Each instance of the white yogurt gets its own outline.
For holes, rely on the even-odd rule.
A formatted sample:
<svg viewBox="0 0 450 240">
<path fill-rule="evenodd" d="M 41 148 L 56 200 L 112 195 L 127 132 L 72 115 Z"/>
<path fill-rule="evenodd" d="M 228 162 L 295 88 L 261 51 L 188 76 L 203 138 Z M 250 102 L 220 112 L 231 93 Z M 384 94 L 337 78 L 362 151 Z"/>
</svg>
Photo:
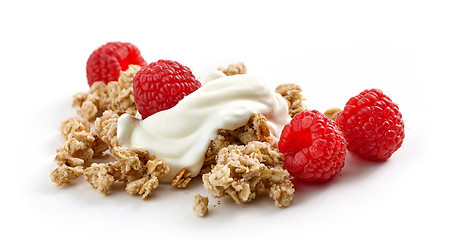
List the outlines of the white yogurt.
<svg viewBox="0 0 450 240">
<path fill-rule="evenodd" d="M 170 182 L 181 169 L 185 168 L 191 172 L 193 177 L 198 175 L 203 164 L 205 153 L 210 143 L 217 135 L 218 129 L 227 129 L 232 130 L 245 125 L 253 113 L 261 113 L 266 116 L 272 135 L 278 138 L 284 125 L 290 121 L 287 103 L 279 94 L 270 89 L 261 78 L 245 74 L 231 76 L 215 73 L 208 77 L 203 86 L 183 99 L 176 105 L 170 109 L 158 112 L 142 120 L 125 113 L 119 118 L 117 134 L 119 145 L 128 148 L 135 147 L 144 149 L 162 158 L 170 168 L 169 173 L 160 178 L 160 182 Z"/>
</svg>

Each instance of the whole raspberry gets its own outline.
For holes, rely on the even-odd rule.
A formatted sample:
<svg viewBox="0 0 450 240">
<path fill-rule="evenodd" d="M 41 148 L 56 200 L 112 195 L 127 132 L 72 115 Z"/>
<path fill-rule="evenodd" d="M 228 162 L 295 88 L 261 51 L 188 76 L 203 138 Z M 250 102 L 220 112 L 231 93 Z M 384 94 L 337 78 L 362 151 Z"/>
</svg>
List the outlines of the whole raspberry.
<svg viewBox="0 0 450 240">
<path fill-rule="evenodd" d="M 284 167 L 288 170 L 290 174 L 302 181 L 309 182 L 319 183 L 327 181 L 331 179 L 343 168 L 346 152 L 346 142 L 342 133 L 334 122 L 318 111 L 314 110 L 310 111 L 304 111 L 296 114 L 289 124 L 286 125 L 282 131 L 279 143 L 279 149 L 285 156 L 285 160 Z"/>
<path fill-rule="evenodd" d="M 142 115 L 143 119 L 157 112 L 171 108 L 187 95 L 188 95 L 201 87 L 201 83 L 196 79 L 189 68 L 175 61 L 167 60 L 158 60 L 160 61 L 150 63 L 149 65 L 140 69 L 133 78 L 133 91 L 134 99 L 140 114 Z"/>
<path fill-rule="evenodd" d="M 349 99 L 344 109 L 337 117 L 336 122 L 343 132 L 348 143 L 348 149 L 352 152 L 364 159 L 375 161 L 385 161 L 401 146 L 404 138 L 404 125 L 401 114 L 397 105 L 379 89 L 370 89 L 362 92 L 356 96 Z"/>
<path fill-rule="evenodd" d="M 130 43 L 114 42 L 109 42 L 96 50 L 91 54 L 87 62 L 86 68 L 88 83 L 90 87 L 95 81 L 102 81 L 106 83 L 113 81 L 117 81 L 121 71 L 127 70 L 130 64 L 144 66 L 147 64 L 140 54 L 140 52 L 136 46 Z"/>
</svg>

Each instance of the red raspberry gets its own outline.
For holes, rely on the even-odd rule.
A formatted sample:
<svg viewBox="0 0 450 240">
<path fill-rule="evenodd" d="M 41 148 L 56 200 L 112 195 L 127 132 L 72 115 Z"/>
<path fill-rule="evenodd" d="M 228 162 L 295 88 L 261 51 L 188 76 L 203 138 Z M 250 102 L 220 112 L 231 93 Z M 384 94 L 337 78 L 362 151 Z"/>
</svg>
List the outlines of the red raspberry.
<svg viewBox="0 0 450 240">
<path fill-rule="evenodd" d="M 344 109 L 337 117 L 336 122 L 343 132 L 348 143 L 349 150 L 362 158 L 373 161 L 385 161 L 401 146 L 404 138 L 404 125 L 401 114 L 397 105 L 379 89 L 370 89 L 362 92 L 356 96 L 349 99 Z"/>
<path fill-rule="evenodd" d="M 196 79 L 189 68 L 175 61 L 167 60 L 159 60 L 159 61 L 151 63 L 147 66 L 140 69 L 133 78 L 133 94 L 139 113 L 142 115 L 143 119 L 157 112 L 171 108 L 187 95 L 188 95 L 201 87 L 201 83 Z"/>
<path fill-rule="evenodd" d="M 114 42 L 109 42 L 96 50 L 91 54 L 87 62 L 86 70 L 89 87 L 95 82 L 98 81 L 102 81 L 106 83 L 113 81 L 117 81 L 120 75 L 120 71 L 124 71 L 127 70 L 129 65 L 132 64 L 143 66 L 147 64 L 140 54 L 140 52 L 136 46 L 130 43 Z"/>
<path fill-rule="evenodd" d="M 331 179 L 343 168 L 346 152 L 346 142 L 342 133 L 334 122 L 318 111 L 313 110 L 311 111 L 304 111 L 295 115 L 289 124 L 286 125 L 282 131 L 279 143 L 279 149 L 285 156 L 285 160 L 284 167 L 295 177 L 306 182 L 322 183 Z"/>
</svg>

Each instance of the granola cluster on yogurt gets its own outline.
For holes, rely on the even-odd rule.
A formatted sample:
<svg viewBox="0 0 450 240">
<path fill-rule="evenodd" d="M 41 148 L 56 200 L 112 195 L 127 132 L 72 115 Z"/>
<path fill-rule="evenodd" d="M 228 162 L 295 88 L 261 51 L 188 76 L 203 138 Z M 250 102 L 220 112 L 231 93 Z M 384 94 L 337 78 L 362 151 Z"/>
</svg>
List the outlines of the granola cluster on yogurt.
<svg viewBox="0 0 450 240">
<path fill-rule="evenodd" d="M 215 198 L 229 196 L 238 204 L 249 203 L 260 195 L 268 195 L 277 207 L 288 207 L 293 199 L 295 190 L 288 172 L 283 169 L 284 157 L 277 147 L 277 137 L 274 116 L 268 116 L 259 111 L 247 116 L 246 121 L 234 124 L 232 129 L 217 129 L 213 138 L 209 139 L 206 146 L 201 149 L 201 164 L 181 166 L 175 165 L 150 149 L 125 143 L 122 136 L 124 131 L 119 124 L 125 116 L 139 116 L 133 96 L 133 78 L 141 67 L 137 65 L 129 65 L 128 69 L 121 71 L 118 80 L 105 83 L 101 81 L 94 82 L 88 92 L 77 93 L 73 97 L 73 106 L 79 116 L 70 118 L 61 122 L 60 132 L 64 141 L 57 150 L 55 160 L 58 166 L 50 174 L 51 179 L 57 186 L 66 185 L 81 175 L 95 189 L 106 196 L 115 182 L 124 182 L 126 191 L 130 194 L 139 195 L 144 199 L 150 198 L 160 184 L 166 182 L 178 188 L 186 188 L 194 177 L 202 178 L 205 189 Z M 276 92 L 280 94 L 286 106 L 286 111 L 291 117 L 306 109 L 300 87 L 294 84 L 284 84 L 276 88 Z M 243 63 L 232 64 L 225 68 L 219 68 L 224 79 L 247 73 L 247 69 Z M 194 214 L 203 217 L 208 211 L 208 198 L 197 194 L 194 197 Z M 114 160 L 105 162 L 107 156 Z"/>
</svg>

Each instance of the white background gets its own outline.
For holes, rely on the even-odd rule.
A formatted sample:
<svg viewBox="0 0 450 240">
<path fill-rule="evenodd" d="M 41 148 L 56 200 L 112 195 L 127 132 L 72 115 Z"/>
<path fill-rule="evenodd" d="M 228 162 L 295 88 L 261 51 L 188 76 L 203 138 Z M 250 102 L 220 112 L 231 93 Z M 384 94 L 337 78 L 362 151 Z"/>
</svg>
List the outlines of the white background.
<svg viewBox="0 0 450 240">
<path fill-rule="evenodd" d="M 450 10 L 448 1 L 377 1 L 219 1 L 122 1 L 17 1 L 0 3 L 1 135 L 1 234 L 11 239 L 35 238 L 58 239 L 108 238 L 115 239 L 193 238 L 220 239 L 284 237 L 299 239 L 392 239 L 396 238 L 449 239 L 448 227 L 450 210 L 449 183 L 449 116 L 447 95 L 450 76 Z M 281 83 L 293 82 L 303 86 L 307 108 L 323 111 L 330 107 L 343 107 L 347 99 L 368 88 L 380 88 L 400 105 L 406 128 L 406 136 L 403 147 L 384 163 L 365 162 L 348 155 L 346 165 L 337 178 L 324 185 L 308 185 L 297 183 L 295 197 L 289 208 L 277 209 L 270 198 L 262 196 L 250 204 L 238 206 L 230 199 L 214 199 L 204 190 L 200 180 L 196 180 L 187 189 L 179 190 L 163 185 L 146 201 L 126 193 L 123 185 L 117 184 L 105 198 L 81 178 L 67 187 L 57 187 L 50 181 L 49 172 L 57 166 L 53 159 L 61 140 L 58 129 L 60 121 L 77 114 L 71 107 L 72 94 L 88 90 L 85 74 L 85 64 L 91 52 L 108 41 L 128 41 L 137 45 L 148 62 L 164 59 L 176 60 L 190 67 L 199 78 L 216 67 L 239 61 L 245 62 L 249 73 L 262 76 L 274 87 Z M 192 212 L 192 196 L 195 192 L 210 196 L 209 215 L 198 219 Z"/>
</svg>

